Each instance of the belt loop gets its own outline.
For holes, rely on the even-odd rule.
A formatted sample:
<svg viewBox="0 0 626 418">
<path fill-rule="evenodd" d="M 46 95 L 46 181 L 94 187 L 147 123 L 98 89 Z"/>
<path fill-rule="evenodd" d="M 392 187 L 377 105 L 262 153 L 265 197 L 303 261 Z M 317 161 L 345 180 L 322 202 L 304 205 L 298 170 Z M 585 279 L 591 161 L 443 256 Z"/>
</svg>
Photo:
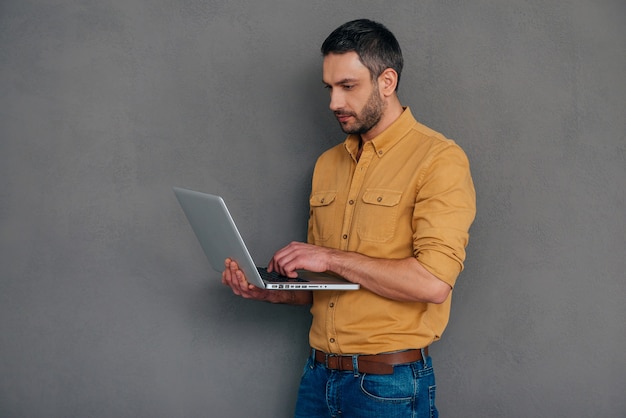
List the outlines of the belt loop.
<svg viewBox="0 0 626 418">
<path fill-rule="evenodd" d="M 358 355 L 353 355 L 352 358 L 353 370 L 355 379 L 359 374 L 358 365 Z"/>
<path fill-rule="evenodd" d="M 422 358 L 422 360 L 425 367 L 426 364 L 427 356 L 426 352 L 426 348 L 421 348 L 420 350 Z"/>
</svg>

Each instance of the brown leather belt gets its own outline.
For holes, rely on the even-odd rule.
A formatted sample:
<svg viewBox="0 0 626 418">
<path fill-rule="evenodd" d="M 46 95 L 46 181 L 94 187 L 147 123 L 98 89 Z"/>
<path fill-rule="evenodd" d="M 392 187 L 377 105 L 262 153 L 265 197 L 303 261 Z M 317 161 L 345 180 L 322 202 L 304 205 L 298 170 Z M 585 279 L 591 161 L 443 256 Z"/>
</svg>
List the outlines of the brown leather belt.
<svg viewBox="0 0 626 418">
<path fill-rule="evenodd" d="M 363 373 L 383 375 L 388 374 L 393 374 L 393 366 L 419 361 L 423 359 L 421 348 L 397 352 L 372 355 L 356 355 L 358 372 Z M 314 351 L 315 361 L 324 365 L 329 369 L 344 371 L 354 371 L 353 360 L 353 355 L 344 355 L 328 354 L 324 352 L 316 350 L 311 350 Z M 423 349 L 425 355 L 428 356 L 428 347 Z"/>
</svg>

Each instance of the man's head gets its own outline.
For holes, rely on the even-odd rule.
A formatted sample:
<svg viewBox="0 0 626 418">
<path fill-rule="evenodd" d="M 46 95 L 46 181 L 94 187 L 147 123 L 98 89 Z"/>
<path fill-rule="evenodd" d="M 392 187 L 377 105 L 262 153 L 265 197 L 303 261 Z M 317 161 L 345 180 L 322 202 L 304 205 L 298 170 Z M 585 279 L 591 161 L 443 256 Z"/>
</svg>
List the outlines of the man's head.
<svg viewBox="0 0 626 418">
<path fill-rule="evenodd" d="M 381 24 L 367 20 L 356 20 L 343 25 L 330 34 L 322 46 L 322 52 L 324 56 L 323 71 L 323 81 L 330 92 L 330 108 L 335 115 L 344 133 L 361 135 L 361 139 L 366 141 L 375 137 L 393 122 L 403 111 L 397 96 L 397 87 L 403 64 L 402 56 L 399 45 L 392 33 Z"/>
<path fill-rule="evenodd" d="M 373 82 L 389 67 L 397 73 L 398 85 L 403 66 L 403 59 L 400 46 L 394 35 L 382 24 L 366 19 L 360 19 L 345 23 L 332 32 L 323 43 L 321 49 L 323 55 L 334 54 L 343 54 L 349 52 L 356 52 L 360 60 L 370 72 Z"/>
</svg>

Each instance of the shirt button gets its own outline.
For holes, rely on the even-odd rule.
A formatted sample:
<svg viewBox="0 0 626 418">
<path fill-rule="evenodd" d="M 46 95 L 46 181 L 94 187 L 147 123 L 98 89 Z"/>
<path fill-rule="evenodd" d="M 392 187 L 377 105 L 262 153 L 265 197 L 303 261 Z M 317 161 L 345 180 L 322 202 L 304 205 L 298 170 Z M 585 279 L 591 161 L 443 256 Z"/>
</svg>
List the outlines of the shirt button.
<svg viewBox="0 0 626 418">
<path fill-rule="evenodd" d="M 347 239 L 348 237 L 347 233 L 346 235 L 345 233 L 343 236 L 343 239 Z"/>
<path fill-rule="evenodd" d="M 330 340 L 330 343 L 335 343 L 335 339 L 334 338 L 330 338 L 329 342 Z"/>
<path fill-rule="evenodd" d="M 355 204 L 354 203 L 354 200 L 350 200 L 349 203 L 351 205 Z"/>
<path fill-rule="evenodd" d="M 382 197 L 378 197 L 377 200 L 379 202 L 380 202 L 384 199 Z"/>
<path fill-rule="evenodd" d="M 332 308 L 336 305 L 335 304 L 331 302 L 329 306 Z"/>
</svg>

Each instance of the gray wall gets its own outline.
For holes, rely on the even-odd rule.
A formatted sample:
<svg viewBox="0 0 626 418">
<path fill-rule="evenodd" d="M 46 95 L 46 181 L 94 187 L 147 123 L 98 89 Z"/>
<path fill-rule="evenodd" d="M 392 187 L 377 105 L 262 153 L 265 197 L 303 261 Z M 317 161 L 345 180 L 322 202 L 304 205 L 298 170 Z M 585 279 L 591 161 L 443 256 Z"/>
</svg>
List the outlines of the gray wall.
<svg viewBox="0 0 626 418">
<path fill-rule="evenodd" d="M 307 354 L 308 309 L 239 300 L 222 287 L 206 261 L 170 189 L 175 185 L 224 194 L 256 259 L 265 261 L 285 242 L 305 239 L 309 181 L 316 155 L 344 138 L 327 109 L 327 96 L 321 85 L 320 42 L 340 23 L 360 16 L 382 20 L 398 35 L 407 59 L 400 96 L 422 122 L 459 141 L 471 159 L 479 206 L 466 265 L 454 294 L 452 318 L 444 338 L 432 348 L 438 375 L 438 404 L 443 417 L 626 417 L 625 189 L 626 181 L 626 4 L 622 1 L 383 1 L 102 0 L 70 1 L 3 0 L 0 11 L 0 417 L 289 417 L 294 405 L 298 379 Z"/>
</svg>

